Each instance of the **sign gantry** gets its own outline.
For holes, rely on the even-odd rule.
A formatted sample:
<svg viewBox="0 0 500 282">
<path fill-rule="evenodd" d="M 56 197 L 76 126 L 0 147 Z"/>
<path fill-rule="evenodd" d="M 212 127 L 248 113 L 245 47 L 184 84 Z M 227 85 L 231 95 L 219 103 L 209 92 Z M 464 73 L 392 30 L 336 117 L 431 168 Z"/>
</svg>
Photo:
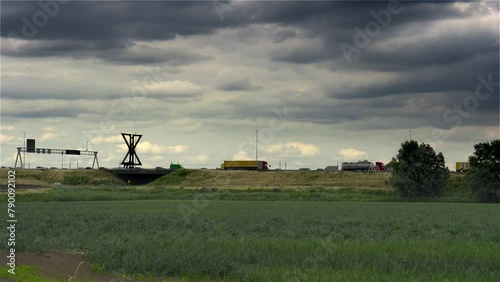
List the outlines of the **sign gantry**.
<svg viewBox="0 0 500 282">
<path fill-rule="evenodd" d="M 21 168 L 25 168 L 25 164 L 23 164 L 23 159 L 21 155 L 22 152 L 30 153 L 43 154 L 49 154 L 70 155 L 83 155 L 94 156 L 93 164 L 92 165 L 92 169 L 97 163 L 97 168 L 99 168 L 99 164 L 97 156 L 98 151 L 79 150 L 69 149 L 64 149 L 42 148 L 35 148 L 35 139 L 28 139 L 27 147 L 17 147 L 18 152 L 16 158 L 14 167 L 17 168 L 18 160 Z"/>
</svg>

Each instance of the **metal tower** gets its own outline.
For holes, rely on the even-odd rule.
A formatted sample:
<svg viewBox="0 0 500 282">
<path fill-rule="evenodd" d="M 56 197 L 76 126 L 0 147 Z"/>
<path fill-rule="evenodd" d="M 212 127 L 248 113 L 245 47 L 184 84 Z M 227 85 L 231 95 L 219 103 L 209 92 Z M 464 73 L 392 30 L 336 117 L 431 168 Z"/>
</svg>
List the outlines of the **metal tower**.
<svg viewBox="0 0 500 282">
<path fill-rule="evenodd" d="M 122 136 L 126 143 L 128 147 L 128 151 L 125 157 L 121 163 L 125 168 L 135 168 L 135 166 L 141 166 L 142 164 L 136 153 L 135 149 L 140 140 L 142 136 L 143 135 L 133 134 L 121 133 Z M 128 141 L 127 139 L 128 136 Z"/>
</svg>

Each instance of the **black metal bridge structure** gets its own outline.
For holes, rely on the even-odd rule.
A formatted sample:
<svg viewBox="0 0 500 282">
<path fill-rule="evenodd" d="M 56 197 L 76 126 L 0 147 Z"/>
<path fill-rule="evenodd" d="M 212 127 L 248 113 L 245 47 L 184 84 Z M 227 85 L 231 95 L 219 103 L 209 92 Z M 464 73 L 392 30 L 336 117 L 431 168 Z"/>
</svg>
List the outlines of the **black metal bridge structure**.
<svg viewBox="0 0 500 282">
<path fill-rule="evenodd" d="M 124 180 L 129 184 L 134 185 L 141 185 L 146 184 L 175 171 L 175 169 L 148 169 L 138 167 L 143 165 L 139 158 L 136 151 L 137 146 L 143 135 L 137 134 L 121 133 L 122 136 L 128 148 L 127 152 L 124 158 L 120 164 L 124 167 L 112 169 L 113 173 L 118 177 Z"/>
</svg>

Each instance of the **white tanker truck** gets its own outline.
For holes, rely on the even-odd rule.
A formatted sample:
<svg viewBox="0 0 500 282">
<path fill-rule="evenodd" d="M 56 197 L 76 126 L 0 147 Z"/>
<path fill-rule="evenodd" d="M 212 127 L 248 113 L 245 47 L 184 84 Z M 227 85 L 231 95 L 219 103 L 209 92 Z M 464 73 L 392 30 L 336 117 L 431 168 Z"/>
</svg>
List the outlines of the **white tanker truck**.
<svg viewBox="0 0 500 282">
<path fill-rule="evenodd" d="M 360 161 L 358 162 L 343 162 L 342 165 L 341 170 L 344 171 L 355 171 L 376 172 L 380 172 L 384 171 L 384 167 L 383 163 L 379 162 L 376 162 L 376 164 L 371 163 L 373 162 Z"/>
</svg>

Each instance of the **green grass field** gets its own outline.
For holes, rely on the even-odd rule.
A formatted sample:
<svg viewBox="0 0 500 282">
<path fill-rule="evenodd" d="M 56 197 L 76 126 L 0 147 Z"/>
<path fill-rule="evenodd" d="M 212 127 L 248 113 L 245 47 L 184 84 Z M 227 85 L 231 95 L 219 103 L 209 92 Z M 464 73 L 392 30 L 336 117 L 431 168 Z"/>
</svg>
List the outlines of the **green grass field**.
<svg viewBox="0 0 500 282">
<path fill-rule="evenodd" d="M 175 200 L 18 203 L 18 251 L 83 251 L 96 270 L 129 275 L 137 274 L 167 277 L 187 277 L 189 281 L 222 279 L 226 281 L 448 281 L 497 281 L 500 276 L 500 209 L 499 205 L 426 203 L 368 203 L 289 201 L 206 201 L 206 195 L 197 193 L 192 200 Z"/>
<path fill-rule="evenodd" d="M 181 170 L 143 187 L 124 186 L 107 171 L 21 171 L 16 181 L 24 184 L 62 182 L 62 186 L 39 189 L 18 189 L 16 196 L 18 251 L 37 252 L 83 252 L 95 271 L 131 277 L 161 277 L 178 278 L 183 281 L 448 281 L 498 281 L 500 258 L 500 206 L 475 204 L 462 175 L 453 174 L 442 198 L 402 199 L 388 186 L 387 175 L 321 172 L 236 172 L 197 170 Z M 35 268 L 21 268 L 21 273 L 27 277 L 38 276 Z M 0 208 L 4 208 L 7 198 L 6 192 L 0 192 Z"/>
<path fill-rule="evenodd" d="M 64 282 L 60 278 L 59 280 L 55 279 L 43 278 L 44 275 L 40 273 L 40 269 L 30 266 L 25 265 L 21 265 L 16 267 L 16 274 L 14 275 L 8 273 L 9 267 L 7 266 L 0 268 L 0 278 L 5 279 L 5 281 L 12 281 L 12 279 L 16 279 L 13 281 L 18 281 L 41 282 Z"/>
</svg>

